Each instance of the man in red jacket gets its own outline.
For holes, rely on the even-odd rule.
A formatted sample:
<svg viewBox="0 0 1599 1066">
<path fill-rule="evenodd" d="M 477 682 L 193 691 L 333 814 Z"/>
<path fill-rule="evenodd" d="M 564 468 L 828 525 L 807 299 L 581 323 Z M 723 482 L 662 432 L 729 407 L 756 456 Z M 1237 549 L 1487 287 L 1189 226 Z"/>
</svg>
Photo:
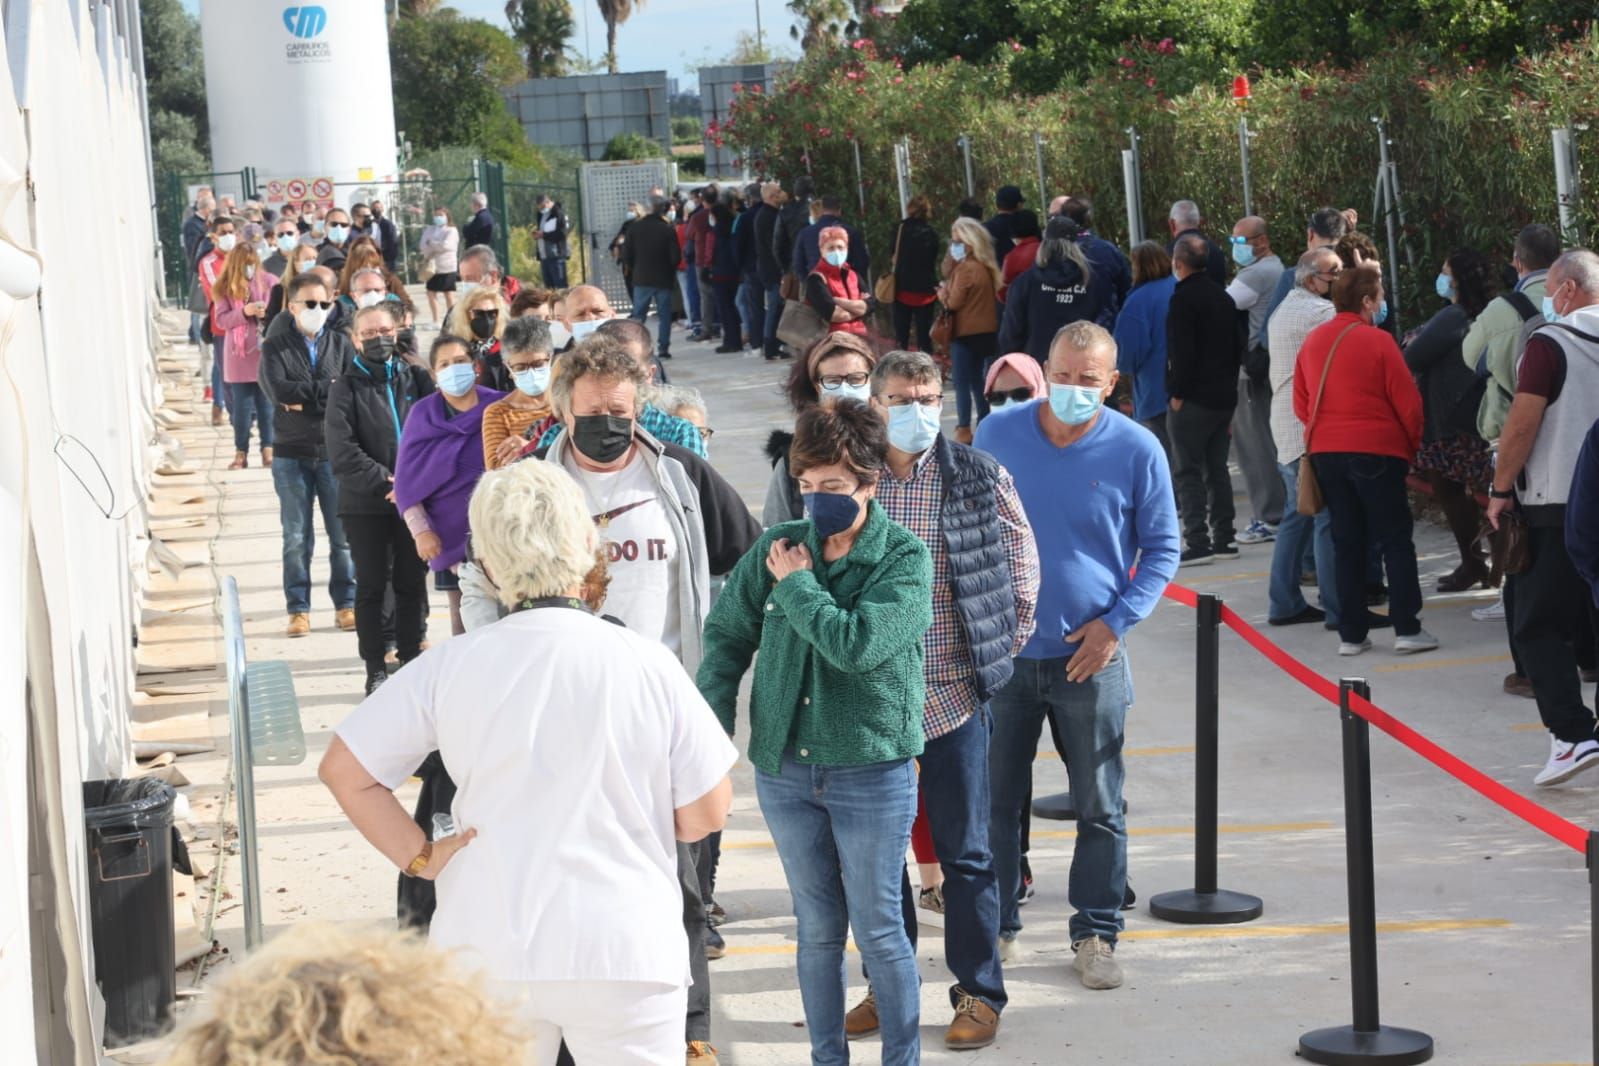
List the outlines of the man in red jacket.
<svg viewBox="0 0 1599 1066">
<path fill-rule="evenodd" d="M 713 233 L 711 225 L 711 207 L 715 204 L 718 194 L 717 187 L 713 184 L 701 188 L 696 196 L 699 206 L 689 217 L 686 225 L 685 236 L 694 246 L 694 260 L 703 322 L 703 336 L 691 339 L 709 340 L 718 337 L 720 332 L 716 311 L 716 297 L 710 273 Z"/>
</svg>

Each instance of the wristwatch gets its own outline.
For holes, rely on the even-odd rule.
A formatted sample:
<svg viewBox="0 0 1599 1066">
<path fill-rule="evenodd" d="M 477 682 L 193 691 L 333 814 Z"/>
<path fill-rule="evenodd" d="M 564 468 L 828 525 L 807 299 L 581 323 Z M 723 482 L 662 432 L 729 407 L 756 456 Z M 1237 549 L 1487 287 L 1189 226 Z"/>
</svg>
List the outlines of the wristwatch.
<svg viewBox="0 0 1599 1066">
<path fill-rule="evenodd" d="M 1515 498 L 1515 494 L 1514 489 L 1501 491 L 1490 487 L 1488 494 L 1490 498 L 1508 500 Z"/>
<path fill-rule="evenodd" d="M 434 843 L 430 840 L 425 840 L 421 850 L 418 854 L 405 868 L 403 872 L 405 876 L 414 878 L 420 875 L 429 865 Z"/>
</svg>

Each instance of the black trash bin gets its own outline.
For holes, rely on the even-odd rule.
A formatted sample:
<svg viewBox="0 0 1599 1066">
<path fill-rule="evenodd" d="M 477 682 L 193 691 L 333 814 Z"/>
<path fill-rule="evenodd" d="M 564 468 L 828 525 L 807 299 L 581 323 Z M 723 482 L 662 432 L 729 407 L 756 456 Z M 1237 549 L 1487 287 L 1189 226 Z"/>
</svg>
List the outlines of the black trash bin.
<svg viewBox="0 0 1599 1066">
<path fill-rule="evenodd" d="M 95 781 L 83 783 L 95 976 L 106 1004 L 105 1046 L 120 1047 L 164 1033 L 172 1024 L 176 990 L 172 872 L 173 807 L 176 794 L 172 787 L 157 778 Z"/>
</svg>

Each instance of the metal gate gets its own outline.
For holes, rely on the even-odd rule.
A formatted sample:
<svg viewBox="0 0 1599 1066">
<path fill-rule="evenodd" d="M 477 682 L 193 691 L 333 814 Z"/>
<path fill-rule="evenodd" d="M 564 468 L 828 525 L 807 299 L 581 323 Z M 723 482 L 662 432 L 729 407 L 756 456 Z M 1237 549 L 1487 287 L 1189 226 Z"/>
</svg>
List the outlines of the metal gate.
<svg viewBox="0 0 1599 1066">
<path fill-rule="evenodd" d="M 625 313 L 631 306 L 621 268 L 609 250 L 611 242 L 629 216 L 627 208 L 630 202 L 647 203 L 651 188 L 670 189 L 673 167 L 666 159 L 586 164 L 581 168 L 582 236 L 588 251 L 589 283 L 603 288 L 614 308 Z"/>
</svg>

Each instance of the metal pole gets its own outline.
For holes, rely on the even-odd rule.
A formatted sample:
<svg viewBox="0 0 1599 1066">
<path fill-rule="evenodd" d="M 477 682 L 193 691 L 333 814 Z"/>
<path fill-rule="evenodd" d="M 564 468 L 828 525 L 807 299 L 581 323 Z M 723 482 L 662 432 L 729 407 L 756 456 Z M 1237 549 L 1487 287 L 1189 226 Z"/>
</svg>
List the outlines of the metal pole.
<svg viewBox="0 0 1599 1066">
<path fill-rule="evenodd" d="M 1551 129 L 1553 147 L 1558 209 L 1561 232 L 1566 244 L 1571 245 L 1580 244 L 1581 236 L 1576 207 L 1580 197 L 1574 131 L 1568 126 Z"/>
<path fill-rule="evenodd" d="M 1389 264 L 1387 283 L 1384 287 L 1391 302 L 1390 328 L 1397 336 L 1400 332 L 1401 296 L 1397 278 L 1399 273 L 1396 215 L 1398 208 L 1397 184 L 1390 156 L 1389 145 L 1384 122 L 1379 118 L 1373 118 L 1379 138 L 1380 178 L 1386 201 L 1384 217 L 1387 238 Z"/>
<path fill-rule="evenodd" d="M 246 682 L 246 658 L 237 583 L 231 575 L 224 579 L 224 618 L 227 655 L 230 724 L 238 821 L 238 834 L 246 948 L 251 951 L 263 942 L 254 796 L 253 767 Z"/>
<path fill-rule="evenodd" d="M 908 202 L 912 195 L 912 182 L 909 139 L 903 137 L 895 146 L 897 181 L 901 213 L 899 217 L 904 218 L 908 212 Z"/>
<path fill-rule="evenodd" d="M 1040 206 L 1046 207 L 1049 199 L 1046 184 L 1044 154 L 1044 140 L 1041 134 L 1034 132 L 1034 143 Z"/>
<path fill-rule="evenodd" d="M 963 156 L 966 193 L 969 198 L 975 196 L 975 184 L 971 148 L 971 142 L 969 136 L 962 134 L 957 140 Z"/>
<path fill-rule="evenodd" d="M 862 218 L 866 213 L 866 198 L 859 142 L 852 139 L 851 143 L 853 152 L 854 164 L 857 178 L 858 194 Z"/>
<path fill-rule="evenodd" d="M 765 62 L 761 13 L 760 0 L 754 0 L 756 28 L 756 39 L 757 53 L 762 56 L 762 62 Z"/>
<path fill-rule="evenodd" d="M 1201 594 L 1197 602 L 1196 678 L 1195 861 L 1194 888 L 1159 894 L 1150 900 L 1150 913 L 1161 919 L 1186 924 L 1232 924 L 1250 921 L 1264 913 L 1260 898 L 1217 888 L 1219 741 L 1219 699 L 1221 599 L 1213 595 Z"/>
<path fill-rule="evenodd" d="M 1140 138 L 1135 126 L 1128 126 L 1125 131 L 1128 136 L 1132 162 L 1132 184 L 1129 192 L 1130 202 L 1129 212 L 1130 226 L 1135 218 L 1137 223 L 1130 232 L 1130 244 L 1143 240 L 1146 232 L 1143 208 L 1142 173 Z"/>
<path fill-rule="evenodd" d="M 1249 142 L 1251 137 L 1246 116 L 1241 116 L 1239 120 L 1239 139 L 1243 188 L 1244 212 L 1246 216 L 1253 216 L 1251 186 L 1250 155 Z"/>
<path fill-rule="evenodd" d="M 1316 1030 L 1300 1037 L 1299 1055 L 1310 1062 L 1340 1066 L 1376 1063 L 1404 1066 L 1428 1061 L 1433 1055 L 1433 1041 L 1426 1033 L 1380 1025 L 1376 932 L 1369 723 L 1351 710 L 1351 692 L 1369 700 L 1370 690 L 1365 679 L 1340 679 L 1340 716 L 1342 740 L 1353 1025 Z"/>
</svg>

